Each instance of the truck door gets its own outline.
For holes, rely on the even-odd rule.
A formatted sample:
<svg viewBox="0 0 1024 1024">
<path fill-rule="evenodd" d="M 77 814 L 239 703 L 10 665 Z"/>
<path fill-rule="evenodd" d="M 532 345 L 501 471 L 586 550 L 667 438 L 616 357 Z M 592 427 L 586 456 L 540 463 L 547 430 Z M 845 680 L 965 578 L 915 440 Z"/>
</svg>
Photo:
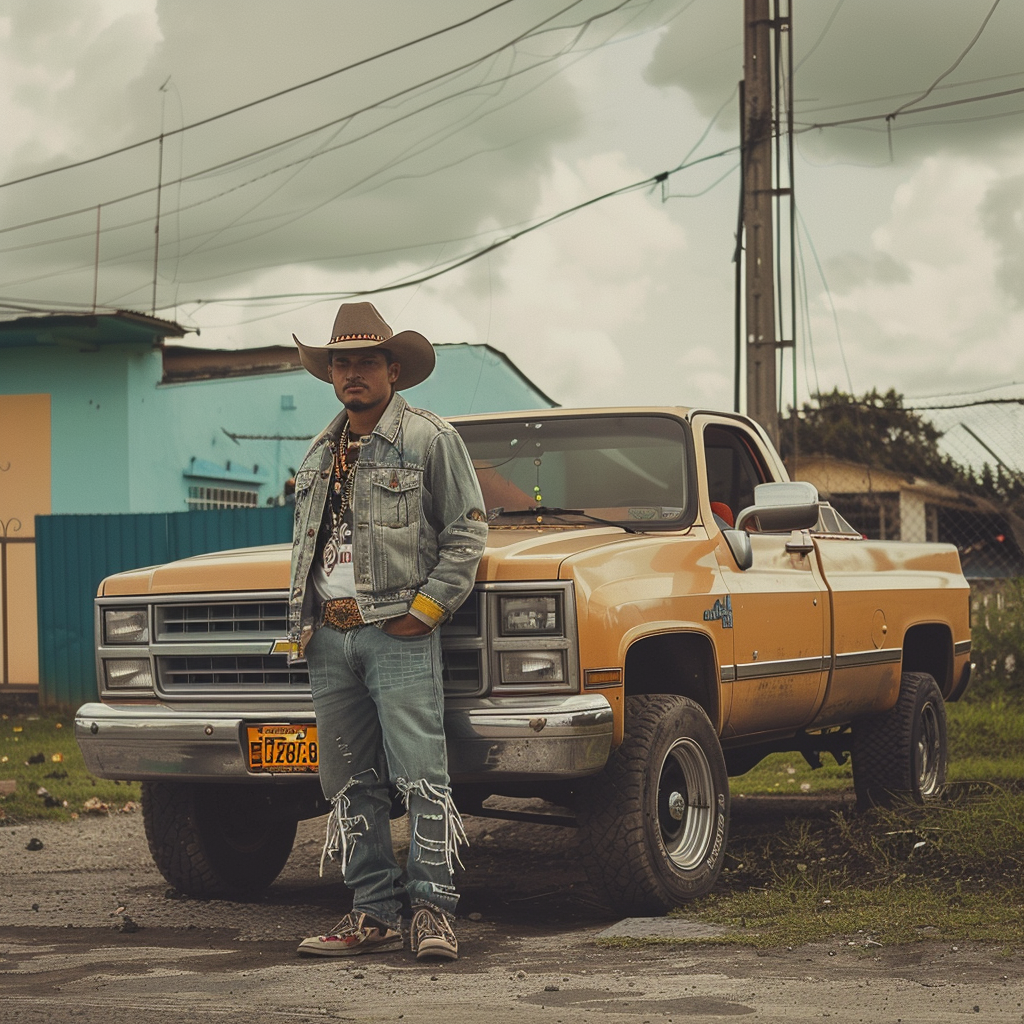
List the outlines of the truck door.
<svg viewBox="0 0 1024 1024">
<path fill-rule="evenodd" d="M 722 665 L 722 684 L 732 688 L 731 712 L 722 737 L 795 730 L 811 721 L 823 697 L 829 663 L 829 596 L 812 550 L 797 553 L 786 549 L 791 534 L 750 534 L 753 566 L 741 571 L 720 533 L 723 526 L 731 526 L 738 512 L 754 503 L 754 486 L 778 478 L 758 438 L 740 424 L 708 417 L 695 424 L 695 438 L 704 455 L 708 493 L 701 493 L 702 513 L 710 535 L 719 534 L 716 556 L 729 597 L 727 607 L 706 609 L 705 619 L 721 618 L 722 628 L 732 630 L 734 660 L 731 666 Z"/>
</svg>

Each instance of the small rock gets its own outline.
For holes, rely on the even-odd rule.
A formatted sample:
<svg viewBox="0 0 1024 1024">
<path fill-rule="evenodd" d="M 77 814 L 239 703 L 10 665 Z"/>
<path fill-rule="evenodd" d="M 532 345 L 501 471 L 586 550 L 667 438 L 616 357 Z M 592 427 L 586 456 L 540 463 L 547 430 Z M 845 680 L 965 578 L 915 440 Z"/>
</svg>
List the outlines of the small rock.
<svg viewBox="0 0 1024 1024">
<path fill-rule="evenodd" d="M 32 837 L 26 846 L 26 850 L 33 851 L 37 851 L 43 849 L 43 844 L 41 840 L 36 837 Z"/>
<path fill-rule="evenodd" d="M 365 978 L 365 972 L 354 972 L 351 976 L 356 979 L 361 979 Z"/>
<path fill-rule="evenodd" d="M 544 992 L 556 992 L 560 990 L 558 984 L 549 984 L 545 986 Z"/>
<path fill-rule="evenodd" d="M 468 915 L 468 919 L 471 921 L 478 922 L 483 919 L 483 915 L 478 912 L 473 912 Z"/>
<path fill-rule="evenodd" d="M 512 976 L 517 980 L 524 980 L 527 976 L 525 970 L 519 970 Z"/>
<path fill-rule="evenodd" d="M 38 903 L 34 903 L 31 905 L 31 909 L 36 912 L 38 912 L 39 908 L 39 907 Z"/>
<path fill-rule="evenodd" d="M 432 975 L 430 978 L 431 981 L 436 981 L 438 980 L 438 976 L 436 975 Z"/>
</svg>

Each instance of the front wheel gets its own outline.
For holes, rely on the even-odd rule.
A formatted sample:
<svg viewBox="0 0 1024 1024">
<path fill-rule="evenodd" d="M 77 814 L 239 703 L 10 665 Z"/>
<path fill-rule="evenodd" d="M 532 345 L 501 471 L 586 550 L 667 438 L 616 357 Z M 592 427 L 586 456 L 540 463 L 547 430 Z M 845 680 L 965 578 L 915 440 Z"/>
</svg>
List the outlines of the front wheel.
<svg viewBox="0 0 1024 1024">
<path fill-rule="evenodd" d="M 704 711 L 692 700 L 674 695 L 658 694 L 626 697 L 626 736 L 601 773 L 587 780 L 577 800 L 584 862 L 593 887 L 613 910 L 627 914 L 659 914 L 707 893 L 715 884 L 724 861 L 729 815 L 729 788 L 725 762 L 717 736 Z"/>
<path fill-rule="evenodd" d="M 907 672 L 902 675 L 897 704 L 888 712 L 861 720 L 854 725 L 852 750 L 854 783 L 859 807 L 886 806 L 901 800 L 920 804 L 940 796 L 945 786 L 948 755 L 946 712 L 941 692 L 933 677 L 927 673 Z"/>
<path fill-rule="evenodd" d="M 163 877 L 180 892 L 200 898 L 253 896 L 269 886 L 284 867 L 293 845 L 297 827 L 297 819 L 269 814 L 251 787 L 212 784 L 149 782 L 141 784 L 143 817 L 150 852 Z"/>
</svg>

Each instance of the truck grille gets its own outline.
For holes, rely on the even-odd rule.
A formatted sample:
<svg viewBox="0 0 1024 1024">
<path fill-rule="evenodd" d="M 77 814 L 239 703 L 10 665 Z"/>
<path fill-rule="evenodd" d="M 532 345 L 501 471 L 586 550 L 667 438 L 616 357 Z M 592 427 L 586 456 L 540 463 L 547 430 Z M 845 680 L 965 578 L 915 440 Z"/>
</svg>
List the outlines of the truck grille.
<svg viewBox="0 0 1024 1024">
<path fill-rule="evenodd" d="M 283 600 L 255 600 L 242 602 L 179 604 L 156 604 L 156 636 L 159 641 L 168 641 L 208 637 L 244 639 L 266 636 L 277 637 L 287 634 L 287 603 Z"/>
<path fill-rule="evenodd" d="M 249 656 L 214 655 L 210 656 L 165 656 L 157 658 L 157 669 L 161 688 L 166 694 L 195 695 L 198 691 L 217 692 L 245 691 L 272 694 L 304 692 L 309 690 L 308 674 L 305 665 L 289 666 L 285 655 Z"/>
</svg>

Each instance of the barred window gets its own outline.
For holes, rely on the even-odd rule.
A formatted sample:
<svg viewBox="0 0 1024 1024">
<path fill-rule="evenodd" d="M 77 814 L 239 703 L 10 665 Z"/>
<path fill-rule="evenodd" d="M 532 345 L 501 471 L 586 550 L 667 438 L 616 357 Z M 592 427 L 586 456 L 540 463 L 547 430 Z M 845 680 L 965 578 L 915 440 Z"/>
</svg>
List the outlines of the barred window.
<svg viewBox="0 0 1024 1024">
<path fill-rule="evenodd" d="M 188 489 L 188 496 L 186 502 L 190 510 L 222 509 L 229 508 L 257 507 L 258 495 L 256 491 L 243 488 L 229 488 L 192 485 Z"/>
</svg>

